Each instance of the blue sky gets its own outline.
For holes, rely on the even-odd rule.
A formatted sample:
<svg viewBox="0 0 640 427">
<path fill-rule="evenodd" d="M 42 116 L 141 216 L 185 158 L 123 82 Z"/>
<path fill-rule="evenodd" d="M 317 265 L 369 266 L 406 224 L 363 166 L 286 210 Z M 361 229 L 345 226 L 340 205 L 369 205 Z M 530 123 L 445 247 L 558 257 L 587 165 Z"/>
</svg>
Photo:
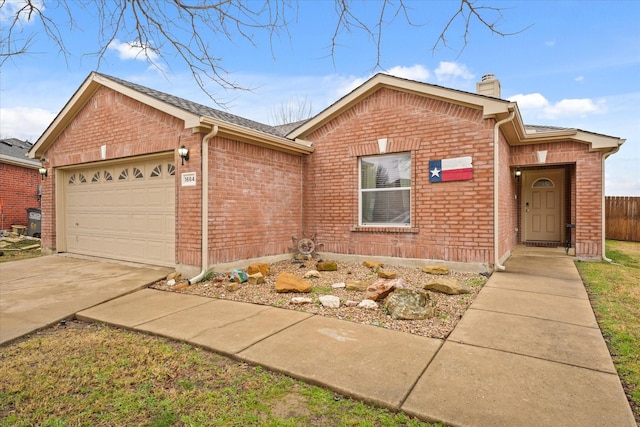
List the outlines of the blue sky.
<svg viewBox="0 0 640 427">
<path fill-rule="evenodd" d="M 382 71 L 403 77 L 472 92 L 483 74 L 492 73 L 501 81 L 503 99 L 517 100 L 526 124 L 571 127 L 627 139 L 623 147 L 606 161 L 605 191 L 607 195 L 640 196 L 640 0 L 578 1 L 479 1 L 475 4 L 501 8 L 496 28 L 503 33 L 518 33 L 504 37 L 491 33 L 477 23 L 471 25 L 466 47 L 462 41 L 463 28 L 459 20 L 447 33 L 448 46 L 433 47 L 447 22 L 458 8 L 458 1 L 407 1 L 415 27 L 400 18 L 384 25 L 379 68 L 374 68 L 378 59 L 375 44 L 367 34 L 355 28 L 339 35 L 335 55 L 330 57 L 329 45 L 337 20 L 332 1 L 301 0 L 286 32 L 270 40 L 265 33 L 255 32 L 254 45 L 237 37 L 233 43 L 219 38 L 212 39 L 214 55 L 221 58 L 230 78 L 251 91 L 226 91 L 212 86 L 216 99 L 225 104 L 229 112 L 269 124 L 275 110 L 286 104 L 304 99 L 318 113 L 377 72 Z M 40 32 L 40 22 L 23 23 L 23 34 L 36 30 L 32 53 L 6 61 L 0 71 L 0 137 L 14 137 L 35 141 L 91 71 L 96 70 L 211 106 L 217 106 L 197 86 L 186 67 L 167 51 L 151 65 L 127 45 L 126 35 L 114 41 L 100 62 L 88 53 L 97 51 L 98 30 L 91 10 L 74 9 L 75 28 L 70 32 L 67 25 L 60 26 L 70 54 L 66 57 Z M 355 0 L 353 4 L 362 20 L 375 24 L 380 3 Z M 0 31 L 6 31 L 6 15 L 18 0 L 12 0 L 0 10 Z M 68 18 L 55 8 L 56 2 L 45 2 L 44 9 L 65 23 Z"/>
</svg>

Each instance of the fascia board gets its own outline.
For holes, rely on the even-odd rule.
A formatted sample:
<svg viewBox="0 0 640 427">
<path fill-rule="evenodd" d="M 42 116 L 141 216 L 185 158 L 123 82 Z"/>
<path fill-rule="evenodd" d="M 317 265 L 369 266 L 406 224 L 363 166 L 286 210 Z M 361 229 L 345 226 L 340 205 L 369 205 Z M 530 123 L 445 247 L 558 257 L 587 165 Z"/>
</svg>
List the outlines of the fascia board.
<svg viewBox="0 0 640 427">
<path fill-rule="evenodd" d="M 36 170 L 40 168 L 40 163 L 36 161 L 29 159 L 22 159 L 10 156 L 0 154 L 0 162 L 4 163 Z"/>
<path fill-rule="evenodd" d="M 91 98 L 100 87 L 104 86 L 147 105 L 183 120 L 186 128 L 198 126 L 199 122 L 199 116 L 173 106 L 162 101 L 124 86 L 105 77 L 92 72 L 75 93 L 30 150 L 27 155 L 31 158 L 41 158 L 52 142 L 56 139 Z"/>
<path fill-rule="evenodd" d="M 222 136 L 248 143 L 293 154 L 311 154 L 314 150 L 313 146 L 309 143 L 304 143 L 299 140 L 293 141 L 286 138 L 271 135 L 228 122 L 217 120 L 212 117 L 200 117 L 200 125 L 210 127 L 217 125 L 219 129 L 217 136 Z"/>
<path fill-rule="evenodd" d="M 93 79 L 102 85 L 140 102 L 165 113 L 185 121 L 185 129 L 194 127 L 199 125 L 200 116 L 189 112 L 183 109 L 174 106 L 163 101 L 135 90 L 131 88 L 124 86 L 101 75 L 96 74 Z"/>
<path fill-rule="evenodd" d="M 96 91 L 100 86 L 94 81 L 95 73 L 91 73 L 61 110 L 44 132 L 39 138 L 27 154 L 30 159 L 42 158 L 46 150 L 49 146 L 66 127 Z"/>
</svg>

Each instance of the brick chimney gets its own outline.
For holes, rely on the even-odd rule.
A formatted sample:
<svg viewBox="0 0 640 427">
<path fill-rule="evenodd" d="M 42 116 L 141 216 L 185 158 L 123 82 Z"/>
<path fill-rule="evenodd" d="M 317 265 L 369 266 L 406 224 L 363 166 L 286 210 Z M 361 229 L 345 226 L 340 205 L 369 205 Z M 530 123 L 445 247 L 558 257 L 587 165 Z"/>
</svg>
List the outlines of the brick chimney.
<svg viewBox="0 0 640 427">
<path fill-rule="evenodd" d="M 495 76 L 494 74 L 484 74 L 481 81 L 476 83 L 476 93 L 482 95 L 488 96 L 496 98 L 501 98 L 501 88 L 499 80 Z"/>
</svg>

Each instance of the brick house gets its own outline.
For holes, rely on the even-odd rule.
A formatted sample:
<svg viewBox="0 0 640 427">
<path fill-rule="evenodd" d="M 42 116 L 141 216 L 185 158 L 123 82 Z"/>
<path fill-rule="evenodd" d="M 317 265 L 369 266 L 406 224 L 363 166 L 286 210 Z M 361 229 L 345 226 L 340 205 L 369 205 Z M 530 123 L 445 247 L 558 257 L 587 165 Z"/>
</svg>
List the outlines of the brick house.
<svg viewBox="0 0 640 427">
<path fill-rule="evenodd" d="M 517 244 L 561 246 L 570 237 L 577 257 L 595 259 L 603 257 L 604 160 L 617 151 L 624 140 L 581 130 L 524 125 L 516 103 L 500 99 L 500 83 L 491 75 L 484 76 L 475 94 L 379 74 L 306 122 L 278 127 L 268 126 L 112 77 L 92 72 L 28 154 L 43 161 L 49 172 L 43 183 L 43 246 L 54 252 L 68 252 L 170 266 L 190 276 L 216 266 L 222 268 L 256 259 L 276 260 L 287 256 L 293 237 L 316 232 L 325 258 L 385 257 L 404 264 L 427 260 L 446 263 L 461 270 L 485 271 L 500 268 Z M 188 159 L 179 157 L 178 147 L 188 149 Z"/>
<path fill-rule="evenodd" d="M 29 142 L 14 138 L 0 139 L 0 230 L 11 229 L 12 225 L 28 226 L 27 208 L 40 208 L 41 176 L 38 171 L 41 163 L 27 157 L 27 153 L 32 146 Z"/>
</svg>

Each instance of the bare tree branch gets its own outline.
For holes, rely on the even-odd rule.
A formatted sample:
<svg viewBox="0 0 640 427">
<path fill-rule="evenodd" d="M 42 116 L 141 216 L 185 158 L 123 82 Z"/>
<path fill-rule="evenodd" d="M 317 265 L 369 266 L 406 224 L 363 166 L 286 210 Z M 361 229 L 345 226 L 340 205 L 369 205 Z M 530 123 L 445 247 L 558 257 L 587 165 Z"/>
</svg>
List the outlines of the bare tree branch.
<svg viewBox="0 0 640 427">
<path fill-rule="evenodd" d="M 268 35 L 272 57 L 275 39 L 284 35 L 289 36 L 290 18 L 295 17 L 302 0 L 65 0 L 45 4 L 42 0 L 0 0 L 2 23 L 0 30 L 0 66 L 8 59 L 32 52 L 37 31 L 53 42 L 66 60 L 70 55 L 62 29 L 65 24 L 71 29 L 77 28 L 74 15 L 78 7 L 95 16 L 99 39 L 97 50 L 88 54 L 97 56 L 98 69 L 110 49 L 117 47 L 116 42 L 125 43 L 137 54 L 164 73 L 174 58 L 187 65 L 195 82 L 212 100 L 222 106 L 213 89 L 233 90 L 246 89 L 232 79 L 231 74 L 223 65 L 223 59 L 216 54 L 216 42 L 221 41 L 237 44 L 243 41 L 255 46 L 259 36 Z M 375 46 L 376 57 L 373 69 L 381 68 L 384 37 L 387 27 L 399 19 L 411 26 L 416 26 L 411 18 L 412 12 L 404 0 L 384 0 L 363 4 L 375 8 L 373 20 L 369 21 L 354 5 L 353 0 L 334 0 L 336 20 L 330 40 L 330 56 L 335 59 L 342 35 L 362 31 Z M 447 36 L 457 21 L 463 22 L 463 48 L 467 45 L 472 23 L 477 22 L 493 33 L 503 36 L 516 34 L 524 30 L 513 33 L 502 32 L 497 25 L 502 16 L 500 8 L 479 5 L 473 0 L 460 0 L 459 7 L 444 27 L 432 49 L 440 45 L 448 46 Z M 46 8 L 62 10 L 68 22 L 61 22 Z M 30 25 L 38 22 L 39 27 Z"/>
</svg>

